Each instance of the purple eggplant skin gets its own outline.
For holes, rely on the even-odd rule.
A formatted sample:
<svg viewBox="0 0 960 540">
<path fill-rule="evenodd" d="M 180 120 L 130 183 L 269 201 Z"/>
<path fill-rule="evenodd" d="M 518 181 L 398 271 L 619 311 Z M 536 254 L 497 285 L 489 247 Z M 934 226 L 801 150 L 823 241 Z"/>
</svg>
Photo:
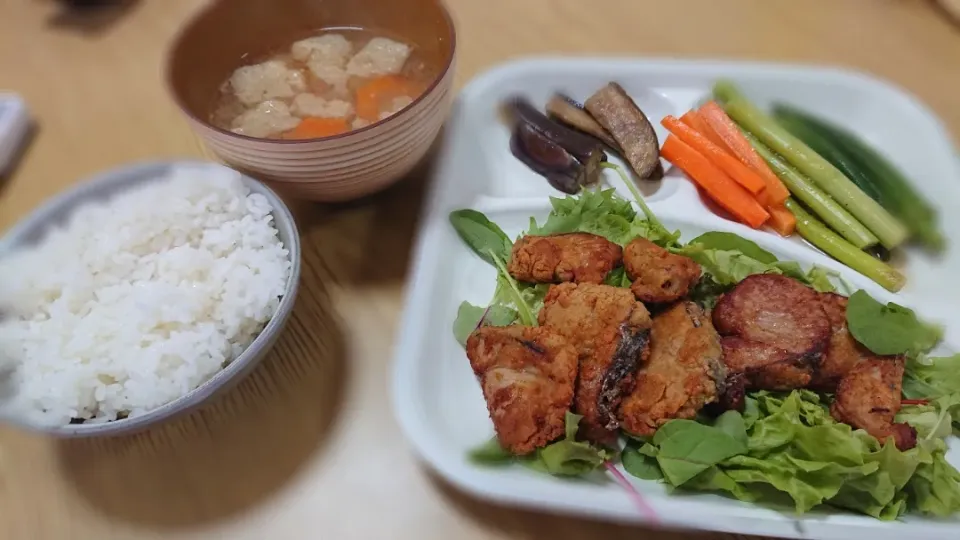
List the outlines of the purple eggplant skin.
<svg viewBox="0 0 960 540">
<path fill-rule="evenodd" d="M 579 193 L 581 186 L 580 182 L 584 168 L 573 156 L 562 147 L 547 138 L 537 130 L 528 124 L 521 122 L 515 127 L 510 140 L 511 153 L 519 160 L 532 170 L 545 177 L 550 185 L 562 192 L 569 194 Z"/>
<path fill-rule="evenodd" d="M 532 127 L 546 138 L 563 148 L 581 162 L 587 161 L 595 149 L 603 150 L 603 145 L 600 141 L 593 137 L 567 127 L 562 124 L 551 119 L 534 107 L 527 99 L 520 97 L 513 97 L 507 101 L 507 108 L 518 123 L 523 123 Z"/>
</svg>

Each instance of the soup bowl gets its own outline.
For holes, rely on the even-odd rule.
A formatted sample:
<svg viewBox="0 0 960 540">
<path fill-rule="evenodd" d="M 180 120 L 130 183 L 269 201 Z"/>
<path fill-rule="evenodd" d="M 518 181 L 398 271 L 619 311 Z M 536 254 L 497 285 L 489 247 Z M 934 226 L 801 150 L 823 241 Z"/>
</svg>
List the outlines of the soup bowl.
<svg viewBox="0 0 960 540">
<path fill-rule="evenodd" d="M 213 153 L 226 163 L 290 196 L 319 201 L 341 201 L 353 199 L 384 189 L 407 174 L 426 155 L 449 112 L 454 69 L 456 36 L 453 21 L 440 0 L 216 0 L 186 24 L 174 41 L 167 57 L 166 76 L 168 88 L 195 133 Z M 326 28 L 359 28 L 409 43 L 435 75 L 409 106 L 385 119 L 342 134 L 315 139 L 283 140 L 248 137 L 213 125 L 210 120 L 222 86 L 235 69 L 269 53 Z"/>
</svg>

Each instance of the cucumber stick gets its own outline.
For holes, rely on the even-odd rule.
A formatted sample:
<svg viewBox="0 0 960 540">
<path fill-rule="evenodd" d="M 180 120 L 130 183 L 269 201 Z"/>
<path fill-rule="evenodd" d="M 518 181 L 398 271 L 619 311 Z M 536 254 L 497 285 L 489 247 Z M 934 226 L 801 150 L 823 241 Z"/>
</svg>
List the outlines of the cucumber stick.
<svg viewBox="0 0 960 540">
<path fill-rule="evenodd" d="M 939 252 L 944 246 L 944 240 L 935 210 L 912 186 L 909 180 L 889 161 L 855 135 L 846 130 L 791 107 L 777 104 L 774 108 L 774 118 L 801 139 L 806 139 L 794 129 L 804 130 L 828 142 L 835 150 L 834 155 L 820 154 L 846 173 L 843 167 L 834 158 L 839 158 L 857 170 L 861 178 L 865 179 L 879 195 L 875 199 L 906 225 L 916 239 L 929 249 Z"/>
</svg>

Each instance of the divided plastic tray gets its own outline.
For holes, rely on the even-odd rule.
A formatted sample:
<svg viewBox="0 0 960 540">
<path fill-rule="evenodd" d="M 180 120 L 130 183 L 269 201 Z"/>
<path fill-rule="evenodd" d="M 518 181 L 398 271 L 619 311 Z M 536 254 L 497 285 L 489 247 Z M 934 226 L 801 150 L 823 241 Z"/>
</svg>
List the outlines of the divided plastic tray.
<svg viewBox="0 0 960 540">
<path fill-rule="evenodd" d="M 509 153 L 509 132 L 500 115 L 500 104 L 509 95 L 522 94 L 541 107 L 555 90 L 582 100 L 609 80 L 619 81 L 654 123 L 661 141 L 667 135 L 658 122 L 666 114 L 680 115 L 708 94 L 715 79 L 732 78 L 762 107 L 774 100 L 790 103 L 843 124 L 880 149 L 915 180 L 919 189 L 940 208 L 944 231 L 960 231 L 960 169 L 949 134 L 935 116 L 913 96 L 868 75 L 828 68 L 732 62 L 577 58 L 533 58 L 502 65 L 478 77 L 463 90 L 448 121 L 442 152 L 415 251 L 394 365 L 394 407 L 405 434 L 420 456 L 449 482 L 474 495 L 499 502 L 619 521 L 644 522 L 643 516 L 615 481 L 561 480 L 518 467 L 490 468 L 472 464 L 466 457 L 468 450 L 489 439 L 493 432 L 481 392 L 464 353 L 450 331 L 459 303 L 464 300 L 485 306 L 494 292 L 495 271 L 466 248 L 448 223 L 449 211 L 469 207 L 484 212 L 512 237 L 525 230 L 531 215 L 542 221 L 550 210 L 549 197 L 561 195 Z M 784 240 L 771 232 L 755 231 L 712 214 L 682 172 L 669 168 L 663 182 L 645 187 L 648 204 L 669 228 L 679 228 L 686 240 L 711 230 L 736 232 L 787 260 L 839 270 L 849 282 L 879 299 L 896 301 L 948 326 L 943 352 L 960 351 L 960 321 L 954 314 L 960 302 L 960 251 L 951 245 L 939 259 L 911 249 L 902 266 L 909 282 L 901 293 L 892 295 L 862 276 L 833 261 L 800 239 Z M 668 494 L 662 485 L 629 477 L 667 526 L 794 538 L 841 539 L 868 535 L 875 540 L 901 540 L 906 537 L 955 538 L 960 534 L 960 519 L 941 521 L 911 516 L 892 524 L 849 513 L 816 512 L 800 517 L 710 494 Z M 949 460 L 960 466 L 960 441 L 953 439 Z M 626 199 L 629 195 L 611 172 L 609 182 Z"/>
</svg>

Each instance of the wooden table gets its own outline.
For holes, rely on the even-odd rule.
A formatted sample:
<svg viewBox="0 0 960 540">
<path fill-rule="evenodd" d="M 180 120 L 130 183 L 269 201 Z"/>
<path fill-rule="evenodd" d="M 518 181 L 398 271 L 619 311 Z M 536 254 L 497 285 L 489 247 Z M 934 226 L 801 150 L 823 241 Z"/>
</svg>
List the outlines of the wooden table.
<svg viewBox="0 0 960 540">
<path fill-rule="evenodd" d="M 270 358 L 241 386 L 200 412 L 138 436 L 105 441 L 57 441 L 0 428 L 0 539 L 117 539 L 215 537 L 237 539 L 334 538 L 338 539 L 623 538 L 728 538 L 732 536 L 653 532 L 493 506 L 462 495 L 428 472 L 413 458 L 392 416 L 388 392 L 391 355 L 411 241 L 423 195 L 422 175 L 370 199 L 343 206 L 295 205 L 304 238 L 303 283 L 292 321 Z M 956 133 L 960 133 L 960 30 L 921 0 L 712 1 L 449 0 L 460 31 L 458 85 L 496 63 L 525 54 L 554 53 L 743 58 L 837 64 L 869 71 L 911 90 L 932 107 Z M 0 231 L 39 203 L 87 174 L 133 160 L 202 155 L 201 148 L 165 94 L 159 67 L 171 35 L 200 2 L 195 0 L 142 0 L 111 17 L 94 20 L 61 16 L 58 4 L 48 0 L 0 0 L 0 89 L 21 92 L 39 121 L 38 135 L 16 172 L 0 182 Z"/>
</svg>

